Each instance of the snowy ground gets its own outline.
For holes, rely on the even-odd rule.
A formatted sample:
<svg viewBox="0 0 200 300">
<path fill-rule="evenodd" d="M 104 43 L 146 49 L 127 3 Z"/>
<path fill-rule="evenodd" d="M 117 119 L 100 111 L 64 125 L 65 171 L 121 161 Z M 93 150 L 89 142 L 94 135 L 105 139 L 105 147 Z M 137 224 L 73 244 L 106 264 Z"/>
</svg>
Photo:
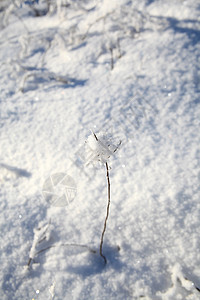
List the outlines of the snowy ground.
<svg viewBox="0 0 200 300">
<path fill-rule="evenodd" d="M 30 7 L 29 1 L 9 1 L 0 0 L 0 232 L 1 236 L 0 253 L 0 299 L 53 299 L 57 300 L 72 299 L 182 299 L 193 300 L 200 299 L 200 241 L 199 237 L 200 219 L 200 130 L 200 1 L 166 0 L 137 0 L 59 1 L 47 11 L 44 0 Z M 112 135 L 116 145 L 121 140 L 122 144 L 108 162 L 110 167 L 111 195 L 110 213 L 104 239 L 103 252 L 107 259 L 107 266 L 99 254 L 100 239 L 106 213 L 107 197 L 106 167 L 87 166 L 85 141 L 93 130 L 98 136 L 101 130 Z M 42 192 L 50 175 L 62 173 L 72 177 L 76 185 L 77 193 L 68 198 L 69 202 L 63 207 L 51 205 Z M 45 230 L 42 243 L 37 243 L 36 231 L 38 227 Z M 35 17 L 36 10 L 41 16 Z M 44 252 L 35 253 L 46 248 Z"/>
</svg>

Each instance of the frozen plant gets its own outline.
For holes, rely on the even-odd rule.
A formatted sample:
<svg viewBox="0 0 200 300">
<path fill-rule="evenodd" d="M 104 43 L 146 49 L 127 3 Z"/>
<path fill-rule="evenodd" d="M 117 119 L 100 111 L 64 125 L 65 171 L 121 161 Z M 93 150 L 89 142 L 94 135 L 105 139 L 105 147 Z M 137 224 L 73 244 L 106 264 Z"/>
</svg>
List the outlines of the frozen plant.
<svg viewBox="0 0 200 300">
<path fill-rule="evenodd" d="M 186 277 L 180 264 L 178 263 L 177 263 L 172 267 L 171 272 L 171 279 L 172 283 L 170 288 L 166 291 L 164 293 L 160 292 L 157 293 L 158 296 L 161 296 L 162 299 L 175 299 L 176 293 L 177 295 L 177 290 L 181 287 L 183 287 L 188 293 L 189 294 L 189 292 L 191 297 L 190 299 L 199 299 L 199 295 L 198 292 L 200 292 L 200 290 L 198 286 L 192 281 L 188 278 Z M 189 295 L 188 295 L 188 299 L 189 299 Z"/>
<path fill-rule="evenodd" d="M 113 143 L 113 141 L 112 136 L 101 132 L 98 133 L 98 138 L 97 135 L 93 132 L 91 132 L 91 134 L 88 138 L 86 142 L 85 153 L 85 165 L 88 166 L 92 164 L 94 167 L 98 162 L 101 166 L 105 164 L 111 156 L 116 152 L 121 144 L 121 140 L 117 146 Z"/>
<path fill-rule="evenodd" d="M 55 288 L 56 282 L 54 281 L 50 287 L 49 290 L 51 296 L 51 300 L 53 300 L 55 295 Z"/>
<path fill-rule="evenodd" d="M 97 162 L 106 167 L 106 173 L 108 189 L 108 198 L 106 216 L 104 222 L 103 230 L 101 236 L 99 252 L 101 257 L 104 259 L 105 265 L 107 262 L 107 260 L 105 256 L 102 249 L 103 247 L 103 242 L 104 236 L 106 229 L 107 222 L 109 214 L 110 203 L 111 197 L 110 181 L 109 172 L 108 159 L 116 152 L 121 144 L 121 140 L 116 147 L 113 143 L 111 137 L 101 132 L 97 136 L 93 131 L 90 136 L 88 138 L 86 142 L 86 165 L 89 165 L 90 163 L 94 164 Z"/>
<path fill-rule="evenodd" d="M 35 229 L 34 230 L 34 237 L 31 249 L 30 250 L 29 256 L 29 260 L 27 264 L 28 267 L 30 267 L 32 261 L 38 252 L 37 253 L 37 248 L 38 244 L 40 244 L 44 241 L 48 241 L 50 238 L 51 231 L 50 220 L 49 223 L 41 226 Z"/>
</svg>

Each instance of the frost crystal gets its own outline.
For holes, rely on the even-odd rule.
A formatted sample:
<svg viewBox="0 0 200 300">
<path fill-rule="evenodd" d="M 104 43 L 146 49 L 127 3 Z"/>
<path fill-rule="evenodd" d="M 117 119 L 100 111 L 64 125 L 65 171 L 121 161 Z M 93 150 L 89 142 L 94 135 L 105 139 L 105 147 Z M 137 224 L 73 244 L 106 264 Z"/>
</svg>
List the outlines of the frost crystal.
<svg viewBox="0 0 200 300">
<path fill-rule="evenodd" d="M 117 147 L 113 142 L 111 136 L 107 135 L 102 132 L 96 134 L 92 132 L 92 133 L 88 138 L 86 142 L 85 152 L 86 157 L 85 158 L 85 165 L 87 166 L 90 164 L 96 164 L 94 163 L 98 162 L 101 164 L 105 164 L 108 160 L 117 150 L 121 143 L 122 142 L 120 142 Z"/>
<path fill-rule="evenodd" d="M 55 295 L 55 288 L 56 282 L 54 281 L 51 286 L 50 285 L 49 291 L 51 295 L 51 299 L 53 299 Z"/>
<path fill-rule="evenodd" d="M 30 259 L 33 259 L 35 256 L 37 251 L 36 250 L 37 245 L 43 241 L 46 240 L 47 242 L 50 238 L 50 223 L 47 224 L 39 228 L 35 229 L 34 230 L 34 238 L 33 242 L 29 255 Z"/>
</svg>

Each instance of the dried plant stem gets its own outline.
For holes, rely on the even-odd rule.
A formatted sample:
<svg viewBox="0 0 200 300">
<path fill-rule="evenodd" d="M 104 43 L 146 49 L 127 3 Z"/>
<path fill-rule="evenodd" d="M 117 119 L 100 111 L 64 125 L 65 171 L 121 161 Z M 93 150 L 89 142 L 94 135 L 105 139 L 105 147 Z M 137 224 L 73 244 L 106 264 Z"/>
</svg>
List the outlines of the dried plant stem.
<svg viewBox="0 0 200 300">
<path fill-rule="evenodd" d="M 88 250 L 90 252 L 95 254 L 97 251 L 93 249 L 86 245 L 79 244 L 73 243 L 62 243 L 64 244 L 59 244 L 51 245 L 38 251 L 39 252 L 36 252 L 35 256 L 37 256 L 42 253 L 52 248 L 61 247 L 61 246 L 72 247 L 84 248 Z M 27 265 L 29 268 L 30 266 L 32 261 L 34 261 L 34 259 L 33 258 L 29 258 Z"/>
<path fill-rule="evenodd" d="M 108 197 L 107 210 L 106 217 L 104 223 L 104 225 L 101 237 L 100 248 L 100 255 L 104 260 L 105 264 L 107 264 L 107 260 L 105 256 L 103 255 L 102 250 L 103 244 L 103 240 L 106 229 L 107 222 L 109 214 L 110 202 L 110 183 L 109 172 L 109 168 L 107 162 L 106 163 L 106 171 L 107 175 L 108 191 Z"/>
<path fill-rule="evenodd" d="M 114 62 L 113 53 L 113 49 L 111 46 L 110 48 L 109 51 L 110 49 L 111 59 L 111 70 L 113 70 L 114 66 Z"/>
<path fill-rule="evenodd" d="M 118 54 L 118 58 L 121 58 L 122 56 L 121 47 L 120 42 L 120 38 L 118 38 L 117 41 Z"/>
<path fill-rule="evenodd" d="M 86 245 L 79 244 L 73 243 L 62 243 L 64 244 L 56 245 L 52 245 L 38 251 L 36 254 L 37 255 L 43 252 L 52 248 L 64 246 L 73 247 L 85 248 L 92 253 L 96 253 L 96 250 L 94 250 L 88 246 Z"/>
</svg>

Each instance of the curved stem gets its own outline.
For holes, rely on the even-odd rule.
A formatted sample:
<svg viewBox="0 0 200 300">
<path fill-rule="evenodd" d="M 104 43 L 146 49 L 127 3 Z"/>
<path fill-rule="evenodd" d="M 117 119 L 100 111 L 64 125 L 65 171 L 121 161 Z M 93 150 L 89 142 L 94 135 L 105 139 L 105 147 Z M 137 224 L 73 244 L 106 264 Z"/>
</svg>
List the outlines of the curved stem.
<svg viewBox="0 0 200 300">
<path fill-rule="evenodd" d="M 104 223 L 104 225 L 101 237 L 100 246 L 100 256 L 104 259 L 105 265 L 107 262 L 107 260 L 105 256 L 103 255 L 102 250 L 103 244 L 103 240 L 106 229 L 107 222 L 109 214 L 110 202 L 110 185 L 109 172 L 109 168 L 107 162 L 106 163 L 106 173 L 107 177 L 108 189 L 108 197 L 107 210 L 106 217 Z"/>
</svg>

